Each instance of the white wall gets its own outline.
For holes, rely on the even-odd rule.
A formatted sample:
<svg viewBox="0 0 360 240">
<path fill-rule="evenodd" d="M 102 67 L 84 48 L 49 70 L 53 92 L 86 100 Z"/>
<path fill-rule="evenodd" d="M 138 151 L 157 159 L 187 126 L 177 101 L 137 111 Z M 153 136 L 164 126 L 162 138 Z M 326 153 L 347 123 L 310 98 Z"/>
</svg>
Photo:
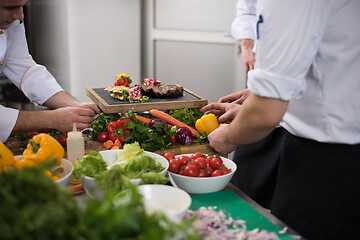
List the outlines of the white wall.
<svg viewBox="0 0 360 240">
<path fill-rule="evenodd" d="M 140 82 L 141 63 L 140 54 L 141 43 L 140 34 L 141 28 L 140 17 L 140 0 L 31 0 L 32 28 L 30 32 L 34 33 L 35 52 L 37 61 L 46 65 L 66 91 L 82 101 L 90 101 L 86 95 L 86 88 L 111 86 L 117 74 L 125 72 L 132 77 L 135 83 Z"/>
</svg>

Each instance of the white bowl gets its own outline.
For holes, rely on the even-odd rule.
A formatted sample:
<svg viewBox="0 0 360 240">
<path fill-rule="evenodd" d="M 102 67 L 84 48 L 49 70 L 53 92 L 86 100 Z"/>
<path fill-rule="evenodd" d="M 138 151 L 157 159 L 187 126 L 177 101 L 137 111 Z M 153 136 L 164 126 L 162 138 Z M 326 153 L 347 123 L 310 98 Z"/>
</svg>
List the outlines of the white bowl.
<svg viewBox="0 0 360 240">
<path fill-rule="evenodd" d="M 96 181 L 93 177 L 85 176 L 81 181 L 86 193 L 91 197 L 95 199 L 99 199 L 100 200 L 104 198 L 104 194 L 102 189 L 96 182 Z M 117 158 L 117 153 L 124 150 L 120 149 L 116 149 L 118 150 L 111 150 L 99 151 L 100 154 L 108 166 L 115 162 Z M 168 166 L 169 168 L 169 163 L 167 159 L 166 159 L 162 156 L 158 154 L 146 151 L 144 151 L 145 155 L 149 156 L 150 157 L 155 158 L 156 162 L 161 163 L 164 168 L 165 169 L 161 172 L 165 175 L 167 174 Z M 140 185 L 141 179 L 131 179 L 131 182 L 136 185 Z"/>
<path fill-rule="evenodd" d="M 60 165 L 56 165 L 51 168 L 51 171 L 53 171 L 61 167 L 65 170 L 62 172 L 57 173 L 57 175 L 61 177 L 61 178 L 55 181 L 56 184 L 60 186 L 67 187 L 69 186 L 69 181 L 73 171 L 74 167 L 72 163 L 68 160 L 64 158 L 61 159 L 61 163 Z M 16 158 L 18 158 L 22 159 L 24 157 L 21 155 L 17 155 Z"/>
<path fill-rule="evenodd" d="M 169 171 L 168 173 L 170 181 L 172 185 L 181 189 L 191 194 L 201 194 L 215 192 L 219 191 L 225 188 L 230 181 L 234 174 L 237 168 L 236 164 L 231 160 L 227 158 L 221 157 L 225 166 L 231 170 L 231 172 L 225 175 L 214 177 L 192 177 L 180 175 Z M 178 157 L 183 155 L 191 157 L 192 154 L 182 154 L 175 157 Z"/>
<path fill-rule="evenodd" d="M 138 191 L 143 195 L 143 201 L 146 211 L 150 214 L 155 211 L 159 211 L 163 213 L 170 219 L 177 222 L 181 220 L 186 212 L 189 208 L 191 204 L 191 198 L 189 194 L 182 190 L 171 186 L 165 185 L 146 184 L 138 187 Z"/>
<path fill-rule="evenodd" d="M 54 182 L 60 186 L 67 187 L 68 187 L 70 178 L 72 174 L 74 168 L 72 163 L 68 160 L 64 158 L 61 159 L 61 164 L 59 165 L 53 166 L 51 169 L 52 171 L 58 169 L 59 167 L 63 167 L 64 171 L 57 174 L 57 176 L 58 174 L 61 178 L 58 180 Z"/>
</svg>

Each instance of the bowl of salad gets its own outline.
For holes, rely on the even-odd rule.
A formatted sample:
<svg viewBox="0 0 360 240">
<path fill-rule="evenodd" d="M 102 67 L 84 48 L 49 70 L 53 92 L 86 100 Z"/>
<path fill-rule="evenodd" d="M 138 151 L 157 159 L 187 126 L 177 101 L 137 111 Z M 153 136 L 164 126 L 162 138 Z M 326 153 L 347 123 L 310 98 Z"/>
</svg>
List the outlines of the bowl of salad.
<svg viewBox="0 0 360 240">
<path fill-rule="evenodd" d="M 131 144 L 125 144 L 123 149 L 99 151 L 101 152 L 92 151 L 81 159 L 75 167 L 73 172 L 75 177 L 80 180 L 87 194 L 91 197 L 97 199 L 103 199 L 105 192 L 117 193 L 127 188 L 131 184 L 139 185 L 140 184 L 165 184 L 169 181 L 166 176 L 169 165 L 168 161 L 160 155 L 155 153 L 145 151 L 141 149 L 138 143 L 133 143 Z"/>
<path fill-rule="evenodd" d="M 233 176 L 237 168 L 236 164 L 231 160 L 225 157 L 203 154 L 199 152 L 192 154 L 185 154 L 174 156 L 174 158 L 170 159 L 168 173 L 171 184 L 191 194 L 201 194 L 215 192 L 219 191 L 225 188 Z"/>
</svg>

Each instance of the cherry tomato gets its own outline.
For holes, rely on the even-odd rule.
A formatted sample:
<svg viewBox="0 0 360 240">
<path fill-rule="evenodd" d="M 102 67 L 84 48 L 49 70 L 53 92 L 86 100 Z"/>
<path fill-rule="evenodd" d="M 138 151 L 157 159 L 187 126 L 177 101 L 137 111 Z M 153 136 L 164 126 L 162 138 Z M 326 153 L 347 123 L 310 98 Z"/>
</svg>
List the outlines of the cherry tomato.
<svg viewBox="0 0 360 240">
<path fill-rule="evenodd" d="M 216 170 L 220 168 L 221 167 L 223 163 L 222 159 L 218 157 L 215 157 L 211 159 L 209 163 L 209 166 Z"/>
<path fill-rule="evenodd" d="M 109 138 L 108 132 L 103 131 L 105 132 L 100 132 L 97 137 L 97 141 L 102 142 L 106 142 Z"/>
<path fill-rule="evenodd" d="M 225 166 L 222 166 L 223 171 L 222 169 L 222 171 L 224 175 L 230 173 L 230 169 Z"/>
<path fill-rule="evenodd" d="M 175 159 L 175 157 L 173 153 L 168 152 L 163 155 L 164 157 L 165 158 L 169 161 L 173 159 Z"/>
<path fill-rule="evenodd" d="M 178 158 L 178 162 L 179 161 L 181 166 L 183 166 L 189 163 L 190 159 L 191 161 L 190 157 L 186 156 L 181 156 Z"/>
<path fill-rule="evenodd" d="M 191 160 L 190 163 L 190 165 L 194 165 L 198 168 L 200 169 L 200 167 L 199 162 L 198 164 L 195 160 Z"/>
<path fill-rule="evenodd" d="M 193 177 L 198 177 L 199 173 L 199 168 L 194 165 L 189 165 L 187 166 L 186 166 L 184 170 L 183 175 Z"/>
<path fill-rule="evenodd" d="M 214 171 L 214 169 L 208 166 L 208 167 L 205 168 L 205 172 L 206 172 L 208 176 L 211 176 Z"/>
<path fill-rule="evenodd" d="M 31 132 L 29 135 L 29 139 L 31 139 L 35 136 L 39 134 L 38 132 Z"/>
<path fill-rule="evenodd" d="M 205 158 L 205 159 L 208 165 L 209 165 L 210 160 L 215 157 L 212 156 L 210 155 Z"/>
<path fill-rule="evenodd" d="M 222 176 L 223 174 L 223 172 L 217 169 L 217 170 L 214 171 L 211 175 L 211 177 Z"/>
<path fill-rule="evenodd" d="M 60 136 L 59 141 L 61 145 L 65 147 L 67 144 L 67 136 L 68 135 L 64 134 Z"/>
<path fill-rule="evenodd" d="M 203 157 L 199 157 L 194 160 L 194 161 L 199 164 L 200 169 L 201 168 L 203 168 L 207 167 L 207 163 L 205 159 Z"/>
<path fill-rule="evenodd" d="M 177 135 L 172 135 L 174 136 L 169 136 L 170 141 L 174 143 L 177 141 L 176 136 Z"/>
<path fill-rule="evenodd" d="M 203 157 L 203 154 L 199 152 L 194 152 L 196 153 L 192 154 L 191 159 L 196 159 L 200 157 Z"/>
<path fill-rule="evenodd" d="M 180 169 L 181 165 L 180 167 L 180 162 L 176 161 L 178 160 L 172 159 L 171 159 L 169 163 L 169 168 L 167 169 L 171 172 L 177 173 Z"/>
<path fill-rule="evenodd" d="M 202 177 L 208 177 L 208 176 L 205 170 L 204 169 L 200 169 L 199 171 L 199 175 L 197 176 Z"/>
</svg>

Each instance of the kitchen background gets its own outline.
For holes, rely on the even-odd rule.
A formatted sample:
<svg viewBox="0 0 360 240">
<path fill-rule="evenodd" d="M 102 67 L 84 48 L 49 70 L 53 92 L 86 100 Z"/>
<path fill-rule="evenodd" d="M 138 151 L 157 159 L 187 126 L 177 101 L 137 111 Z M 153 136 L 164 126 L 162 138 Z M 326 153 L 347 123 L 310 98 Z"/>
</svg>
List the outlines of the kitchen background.
<svg viewBox="0 0 360 240">
<path fill-rule="evenodd" d="M 236 0 L 31 0 L 25 11 L 25 21 L 30 52 L 33 57 L 37 62 L 46 66 L 65 90 L 78 99 L 84 101 L 90 101 L 86 94 L 86 88 L 112 86 L 116 75 L 122 73 L 130 75 L 134 83 L 140 83 L 144 77 L 156 78 L 165 83 L 174 83 L 179 84 L 205 98 L 210 102 L 215 102 L 221 97 L 232 92 L 244 89 L 246 78 L 241 60 L 239 42 L 230 37 L 230 25 L 236 13 Z M 25 99 L 20 96 L 13 101 L 21 99 L 20 104 L 14 103 L 12 107 L 24 108 L 28 109 Z M 10 85 L 3 86 L 4 80 L 2 76 L 0 88 L 10 91 Z"/>
</svg>

